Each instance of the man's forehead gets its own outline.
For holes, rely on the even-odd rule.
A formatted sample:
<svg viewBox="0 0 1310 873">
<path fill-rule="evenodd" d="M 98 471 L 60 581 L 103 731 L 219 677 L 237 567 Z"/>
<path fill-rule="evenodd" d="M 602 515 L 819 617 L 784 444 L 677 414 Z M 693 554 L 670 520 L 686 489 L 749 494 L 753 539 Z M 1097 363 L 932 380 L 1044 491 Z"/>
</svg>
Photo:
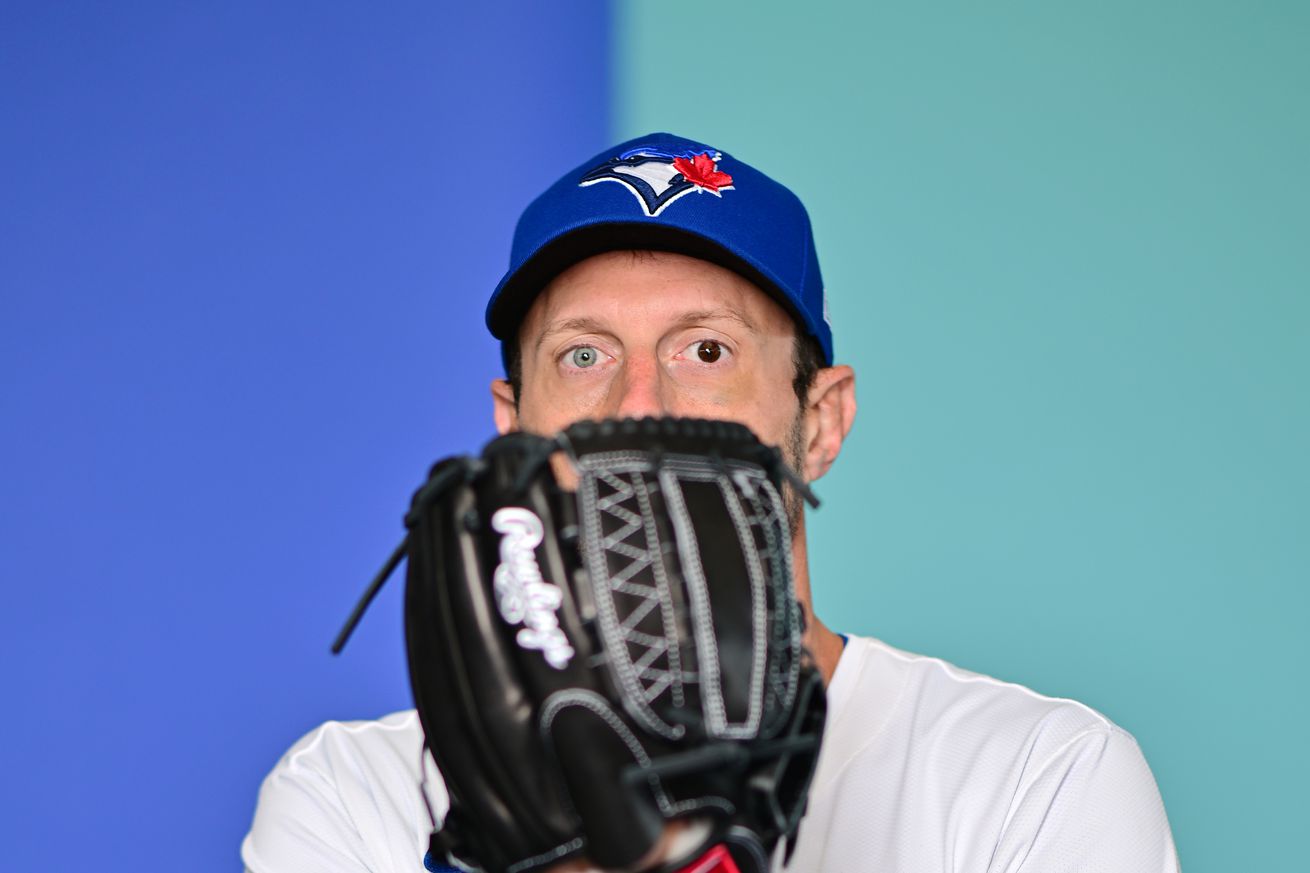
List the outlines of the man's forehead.
<svg viewBox="0 0 1310 873">
<path fill-rule="evenodd" d="M 633 316 L 658 317 L 669 326 L 720 321 L 731 322 L 754 332 L 792 331 L 795 323 L 788 313 L 755 283 L 717 264 L 682 254 L 655 251 L 619 250 L 592 256 L 561 272 L 536 296 L 520 327 L 538 336 L 565 331 L 586 331 Z"/>
</svg>

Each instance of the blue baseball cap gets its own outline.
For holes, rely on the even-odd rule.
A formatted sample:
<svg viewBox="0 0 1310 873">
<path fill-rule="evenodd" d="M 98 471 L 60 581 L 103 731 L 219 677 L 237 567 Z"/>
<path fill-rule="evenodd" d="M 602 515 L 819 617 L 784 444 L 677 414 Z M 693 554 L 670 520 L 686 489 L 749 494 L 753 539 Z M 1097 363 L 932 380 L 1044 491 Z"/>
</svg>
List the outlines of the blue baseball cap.
<svg viewBox="0 0 1310 873">
<path fill-rule="evenodd" d="M 652 133 L 610 148 L 565 175 L 527 207 L 516 226 L 509 268 L 488 302 L 485 321 L 494 337 L 503 340 L 513 334 L 536 295 L 560 272 L 592 255 L 619 249 L 646 249 L 676 252 L 716 263 L 745 277 L 775 298 L 820 345 L 827 365 L 833 362 L 833 340 L 809 216 L 799 198 L 784 186 L 745 163 L 713 147 L 666 133 Z"/>
</svg>

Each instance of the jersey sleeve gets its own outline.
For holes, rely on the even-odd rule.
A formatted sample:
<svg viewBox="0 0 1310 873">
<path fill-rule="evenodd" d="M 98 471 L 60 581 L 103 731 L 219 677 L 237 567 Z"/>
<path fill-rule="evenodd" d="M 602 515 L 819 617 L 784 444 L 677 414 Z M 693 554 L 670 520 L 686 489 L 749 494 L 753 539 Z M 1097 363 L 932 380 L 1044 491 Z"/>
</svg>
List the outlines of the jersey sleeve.
<svg viewBox="0 0 1310 873">
<path fill-rule="evenodd" d="M 248 873 L 414 873 L 421 870 L 432 820 L 420 785 L 423 771 L 421 732 L 399 714 L 377 722 L 327 723 L 303 738 L 280 760 L 262 784 L 252 826 L 240 849 Z"/>
<path fill-rule="evenodd" d="M 989 873 L 1060 873 L 1064 871 L 1097 871 L 1101 873 L 1177 873 L 1180 867 L 1158 787 L 1134 738 L 1109 723 L 1079 734 L 1024 776 L 1007 813 Z"/>
</svg>

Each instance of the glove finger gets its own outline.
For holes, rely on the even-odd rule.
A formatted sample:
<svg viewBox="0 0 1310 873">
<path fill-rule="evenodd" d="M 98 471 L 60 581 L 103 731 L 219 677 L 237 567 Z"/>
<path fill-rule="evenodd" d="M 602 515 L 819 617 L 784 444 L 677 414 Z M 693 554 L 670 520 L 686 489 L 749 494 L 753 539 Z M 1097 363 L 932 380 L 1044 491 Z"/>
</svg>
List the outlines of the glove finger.
<svg viewBox="0 0 1310 873">
<path fill-rule="evenodd" d="M 624 869 L 633 865 L 649 852 L 661 835 L 665 815 L 671 813 L 670 804 L 657 778 L 633 784 L 622 779 L 623 770 L 630 765 L 647 766 L 650 758 L 632 730 L 600 694 L 579 690 L 566 690 L 553 695 L 542 709 L 541 731 L 557 757 L 573 804 L 583 823 L 588 859 L 606 869 Z"/>
<path fill-rule="evenodd" d="M 540 757 L 541 749 L 535 735 L 533 700 L 523 686 L 518 663 L 519 649 L 488 596 L 492 588 L 487 569 L 496 565 L 485 556 L 476 529 L 479 516 L 474 488 L 463 484 L 417 515 L 412 526 L 406 602 L 406 620 L 413 693 L 433 755 L 451 790 L 452 804 L 467 820 L 480 822 L 478 831 L 466 835 L 475 841 L 480 834 L 513 835 L 503 839 L 480 841 L 470 853 L 485 864 L 536 855 L 557 845 L 575 826 L 555 783 L 535 767 L 523 771 L 515 763 Z"/>
</svg>

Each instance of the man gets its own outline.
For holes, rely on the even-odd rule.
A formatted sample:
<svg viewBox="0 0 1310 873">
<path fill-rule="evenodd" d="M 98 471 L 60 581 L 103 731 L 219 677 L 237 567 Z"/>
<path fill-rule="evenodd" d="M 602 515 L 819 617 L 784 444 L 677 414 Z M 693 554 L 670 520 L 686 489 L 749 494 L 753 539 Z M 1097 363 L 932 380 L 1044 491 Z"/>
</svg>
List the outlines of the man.
<svg viewBox="0 0 1310 873">
<path fill-rule="evenodd" d="M 833 362 L 831 329 L 808 217 L 796 196 L 755 169 L 709 146 L 662 133 L 619 144 L 565 176 L 528 208 L 518 224 L 509 272 L 490 299 L 487 324 L 503 342 L 508 378 L 492 384 L 494 418 L 500 432 L 521 429 L 550 434 L 577 420 L 627 416 L 672 415 L 736 420 L 750 426 L 764 442 L 783 447 L 792 465 L 809 481 L 823 477 L 837 456 L 855 416 L 854 372 Z M 1165 871 L 1178 869 L 1172 838 L 1154 781 L 1133 738 L 1090 709 L 893 649 L 873 639 L 838 636 L 810 612 L 805 638 L 828 684 L 829 720 L 806 816 L 789 871 Z M 242 856 L 250 871 L 417 871 L 431 830 L 448 803 L 413 711 L 370 722 L 324 725 L 297 743 L 267 778 Z M 809 613 L 810 595 L 804 512 L 791 507 L 797 597 Z"/>
</svg>

